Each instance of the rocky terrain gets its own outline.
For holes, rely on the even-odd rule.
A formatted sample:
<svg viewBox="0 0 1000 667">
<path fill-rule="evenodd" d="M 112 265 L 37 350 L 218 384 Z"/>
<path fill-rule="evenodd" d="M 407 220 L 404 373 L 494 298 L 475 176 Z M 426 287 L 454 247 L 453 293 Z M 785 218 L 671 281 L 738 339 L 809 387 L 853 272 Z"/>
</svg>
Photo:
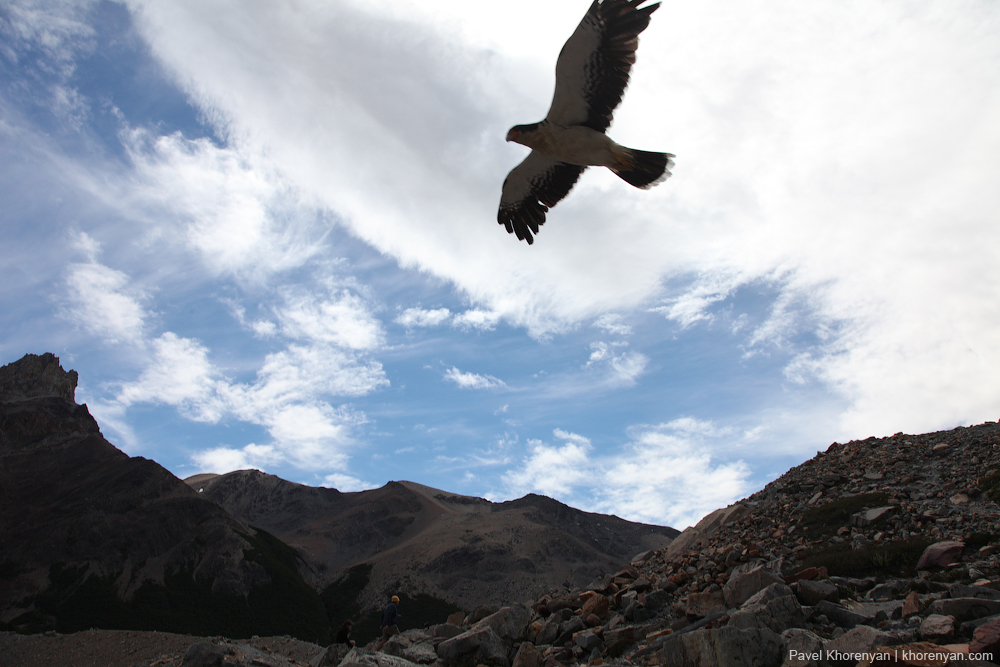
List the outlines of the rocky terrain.
<svg viewBox="0 0 1000 667">
<path fill-rule="evenodd" d="M 360 564 L 367 565 L 367 581 L 358 594 L 359 607 L 380 609 L 388 593 L 427 594 L 466 609 L 485 604 L 497 606 L 543 593 L 554 585 L 581 587 L 602 573 L 609 572 L 638 552 L 665 547 L 679 532 L 671 528 L 635 523 L 611 516 L 582 512 L 546 497 L 531 494 L 515 501 L 494 503 L 481 498 L 457 495 L 411 482 L 391 482 L 380 489 L 351 493 L 299 485 L 252 469 L 221 475 L 197 475 L 184 480 L 194 489 L 244 522 L 265 529 L 293 547 L 317 572 L 316 588 L 322 590 Z"/>
<path fill-rule="evenodd" d="M 46 661 L 16 664 L 75 664 L 54 647 L 72 646 L 77 655 L 101 655 L 109 667 L 232 665 L 297 665 L 353 667 L 572 667 L 590 665 L 689 667 L 889 665 L 935 666 L 1000 664 L 1000 424 L 988 423 L 943 432 L 836 443 L 744 500 L 712 513 L 664 547 L 648 550 L 582 586 L 572 583 L 533 596 L 527 589 L 500 604 L 473 605 L 425 627 L 407 627 L 377 651 L 374 643 L 357 647 L 308 645 L 283 637 L 242 641 L 221 638 L 193 639 L 183 652 L 174 644 L 153 656 L 135 649 L 141 637 L 124 638 L 108 633 L 20 637 L 0 632 L 0 656 L 47 656 Z M 443 502 L 434 491 L 401 486 Z M 150 645 L 167 646 L 167 638 L 148 637 Z M 118 654 L 107 645 L 122 641 Z"/>
</svg>

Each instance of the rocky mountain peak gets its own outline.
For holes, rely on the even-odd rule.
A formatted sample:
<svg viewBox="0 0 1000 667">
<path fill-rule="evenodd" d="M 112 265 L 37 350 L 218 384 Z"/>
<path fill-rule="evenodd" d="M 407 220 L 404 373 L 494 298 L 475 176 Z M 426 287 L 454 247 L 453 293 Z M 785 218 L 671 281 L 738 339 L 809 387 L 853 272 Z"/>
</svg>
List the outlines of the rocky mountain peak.
<svg viewBox="0 0 1000 667">
<path fill-rule="evenodd" d="M 46 353 L 41 355 L 27 354 L 19 360 L 0 368 L 0 400 L 13 401 L 45 397 L 58 397 L 75 404 L 75 392 L 78 382 L 78 373 L 74 370 L 66 371 L 61 367 L 59 358 L 51 353 Z"/>
</svg>

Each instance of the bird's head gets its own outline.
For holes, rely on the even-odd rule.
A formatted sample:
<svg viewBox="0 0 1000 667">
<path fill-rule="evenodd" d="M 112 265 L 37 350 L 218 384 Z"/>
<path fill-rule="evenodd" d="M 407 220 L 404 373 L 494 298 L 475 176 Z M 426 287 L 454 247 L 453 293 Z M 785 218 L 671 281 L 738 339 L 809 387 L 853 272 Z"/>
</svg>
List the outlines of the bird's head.
<svg viewBox="0 0 1000 667">
<path fill-rule="evenodd" d="M 511 141 L 525 145 L 527 145 L 524 140 L 524 135 L 528 135 L 538 129 L 539 123 L 533 123 L 535 124 L 522 125 L 518 125 L 511 128 L 506 135 L 506 141 L 511 143 Z"/>
</svg>

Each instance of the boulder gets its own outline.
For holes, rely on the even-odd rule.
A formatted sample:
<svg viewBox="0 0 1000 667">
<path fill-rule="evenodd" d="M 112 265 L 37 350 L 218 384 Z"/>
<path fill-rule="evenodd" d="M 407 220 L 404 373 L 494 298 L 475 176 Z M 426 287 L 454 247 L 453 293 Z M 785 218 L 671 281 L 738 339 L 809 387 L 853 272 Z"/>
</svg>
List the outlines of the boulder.
<svg viewBox="0 0 1000 667">
<path fill-rule="evenodd" d="M 603 645 L 603 640 L 597 633 L 592 630 L 587 630 L 579 633 L 574 638 L 574 642 L 587 653 Z"/>
<path fill-rule="evenodd" d="M 800 628 L 791 628 L 784 631 L 781 636 L 784 641 L 785 648 L 784 652 L 785 658 L 780 667 L 820 667 L 823 663 L 823 640 L 811 631 Z"/>
<path fill-rule="evenodd" d="M 541 652 L 530 642 L 523 642 L 519 648 L 512 663 L 512 667 L 543 667 L 544 662 L 544 658 Z"/>
<path fill-rule="evenodd" d="M 970 586 L 962 584 L 953 584 L 948 586 L 948 597 L 955 598 L 977 598 L 995 600 L 1000 600 L 1000 590 L 995 589 L 988 586 Z"/>
<path fill-rule="evenodd" d="M 781 633 L 788 629 L 805 625 L 805 617 L 801 607 L 794 596 L 781 596 L 764 603 L 746 605 L 732 615 L 729 624 L 730 626 L 743 629 L 758 628 L 766 628 L 776 633 Z"/>
<path fill-rule="evenodd" d="M 865 622 L 866 618 L 862 615 L 847 609 L 843 606 L 826 600 L 822 600 L 813 607 L 813 616 L 823 614 L 831 621 L 840 627 L 846 629 L 853 628 Z"/>
<path fill-rule="evenodd" d="M 960 559 L 965 543 L 960 541 L 943 541 L 931 545 L 926 548 L 918 561 L 916 568 L 918 570 L 926 570 L 932 567 L 944 567 L 956 562 Z"/>
<path fill-rule="evenodd" d="M 610 600 L 604 595 L 597 593 L 592 596 L 585 601 L 582 608 L 582 615 L 586 617 L 593 614 L 601 619 L 605 618 L 610 607 Z"/>
<path fill-rule="evenodd" d="M 553 644 L 560 633 L 560 622 L 558 617 L 550 616 L 548 620 L 544 624 L 535 639 L 535 643 L 539 645 L 546 645 Z"/>
<path fill-rule="evenodd" d="M 309 663 L 310 667 L 337 667 L 351 649 L 348 645 L 335 643 L 330 645 L 311 659 Z"/>
<path fill-rule="evenodd" d="M 726 609 L 725 600 L 721 591 L 704 591 L 706 592 L 689 593 L 685 609 L 685 613 L 688 617 L 697 618 L 701 618 L 716 611 L 720 611 Z"/>
<path fill-rule="evenodd" d="M 225 653 L 222 648 L 209 641 L 201 641 L 190 645 L 185 652 L 181 663 L 182 667 L 218 667 L 222 665 Z"/>
<path fill-rule="evenodd" d="M 975 598 L 947 598 L 934 601 L 928 609 L 929 613 L 955 617 L 957 621 L 962 622 L 993 615 L 1000 613 L 1000 601 Z"/>
<path fill-rule="evenodd" d="M 837 586 L 827 581 L 800 580 L 797 585 L 797 590 L 796 597 L 802 605 L 810 606 L 814 606 L 821 600 L 827 600 L 831 602 L 838 602 L 840 597 Z"/>
<path fill-rule="evenodd" d="M 620 655 L 622 651 L 635 641 L 635 629 L 631 627 L 625 627 L 604 632 L 604 638 L 607 654 L 613 657 Z"/>
<path fill-rule="evenodd" d="M 441 642 L 437 648 L 437 655 L 447 663 L 451 663 L 460 658 L 470 656 L 480 659 L 493 659 L 497 660 L 506 667 L 509 663 L 503 640 L 498 636 L 490 626 L 484 625 L 470 630 L 456 637 Z"/>
<path fill-rule="evenodd" d="M 431 636 L 435 638 L 447 639 L 461 635 L 464 631 L 460 626 L 459 626 L 450 622 L 432 626 L 429 629 Z"/>
<path fill-rule="evenodd" d="M 969 646 L 970 653 L 992 653 L 995 660 L 1000 658 L 1000 619 L 994 619 L 983 624 L 976 628 Z"/>
<path fill-rule="evenodd" d="M 933 642 L 938 642 L 950 640 L 955 636 L 955 617 L 938 614 L 929 614 L 921 623 L 919 627 L 919 633 L 922 640 Z"/>
<path fill-rule="evenodd" d="M 464 623 L 465 618 L 465 614 L 460 611 L 453 613 L 447 617 L 446 622 L 453 625 L 460 626 Z"/>
<path fill-rule="evenodd" d="M 526 630 L 534 615 L 530 608 L 520 605 L 509 606 L 505 607 L 477 622 L 472 629 L 484 627 L 490 627 L 500 638 L 514 642 L 524 639 L 526 635 Z"/>
<path fill-rule="evenodd" d="M 355 647 L 349 651 L 340 664 L 340 667 L 416 667 L 415 663 L 413 663 L 403 658 L 379 652 L 370 652 L 364 648 Z"/>
<path fill-rule="evenodd" d="M 781 664 L 782 656 L 782 640 L 779 635 L 767 629 L 741 629 L 728 626 L 714 629 L 701 629 L 680 635 L 675 639 L 665 642 L 659 653 L 660 663 L 674 667 L 762 667 Z"/>
<path fill-rule="evenodd" d="M 694 526 L 686 529 L 671 541 L 665 553 L 665 560 L 670 561 L 681 555 L 686 551 L 696 549 L 713 536 L 719 528 L 729 522 L 740 518 L 746 514 L 747 510 L 745 505 L 738 503 L 728 507 L 717 510 L 706 516 Z"/>
<path fill-rule="evenodd" d="M 723 590 L 725 602 L 729 607 L 738 607 L 756 593 L 774 583 L 785 583 L 781 579 L 768 570 L 762 564 L 746 569 L 742 566 L 733 571 Z"/>
<path fill-rule="evenodd" d="M 790 587 L 786 585 L 778 583 L 774 583 L 758 592 L 752 596 L 743 603 L 742 608 L 748 607 L 752 605 L 766 604 L 768 602 L 779 597 L 786 596 L 794 596 L 794 593 Z"/>
</svg>

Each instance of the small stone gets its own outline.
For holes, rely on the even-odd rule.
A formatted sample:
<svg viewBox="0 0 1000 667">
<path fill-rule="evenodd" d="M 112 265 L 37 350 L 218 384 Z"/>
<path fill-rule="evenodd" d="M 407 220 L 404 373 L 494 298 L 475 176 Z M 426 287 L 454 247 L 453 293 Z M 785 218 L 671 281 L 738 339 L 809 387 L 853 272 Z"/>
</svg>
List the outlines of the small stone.
<svg viewBox="0 0 1000 667">
<path fill-rule="evenodd" d="M 946 641 L 952 639 L 955 634 L 955 618 L 952 616 L 948 616 L 937 614 L 931 614 L 924 619 L 919 628 L 920 637 L 925 640 L 935 642 Z"/>
<path fill-rule="evenodd" d="M 907 595 L 902 608 L 901 614 L 902 618 L 907 618 L 920 612 L 920 604 L 918 592 L 913 591 Z"/>
<path fill-rule="evenodd" d="M 950 500 L 951 504 L 958 505 L 967 504 L 969 501 L 969 496 L 963 493 L 959 493 L 951 497 Z"/>
</svg>

